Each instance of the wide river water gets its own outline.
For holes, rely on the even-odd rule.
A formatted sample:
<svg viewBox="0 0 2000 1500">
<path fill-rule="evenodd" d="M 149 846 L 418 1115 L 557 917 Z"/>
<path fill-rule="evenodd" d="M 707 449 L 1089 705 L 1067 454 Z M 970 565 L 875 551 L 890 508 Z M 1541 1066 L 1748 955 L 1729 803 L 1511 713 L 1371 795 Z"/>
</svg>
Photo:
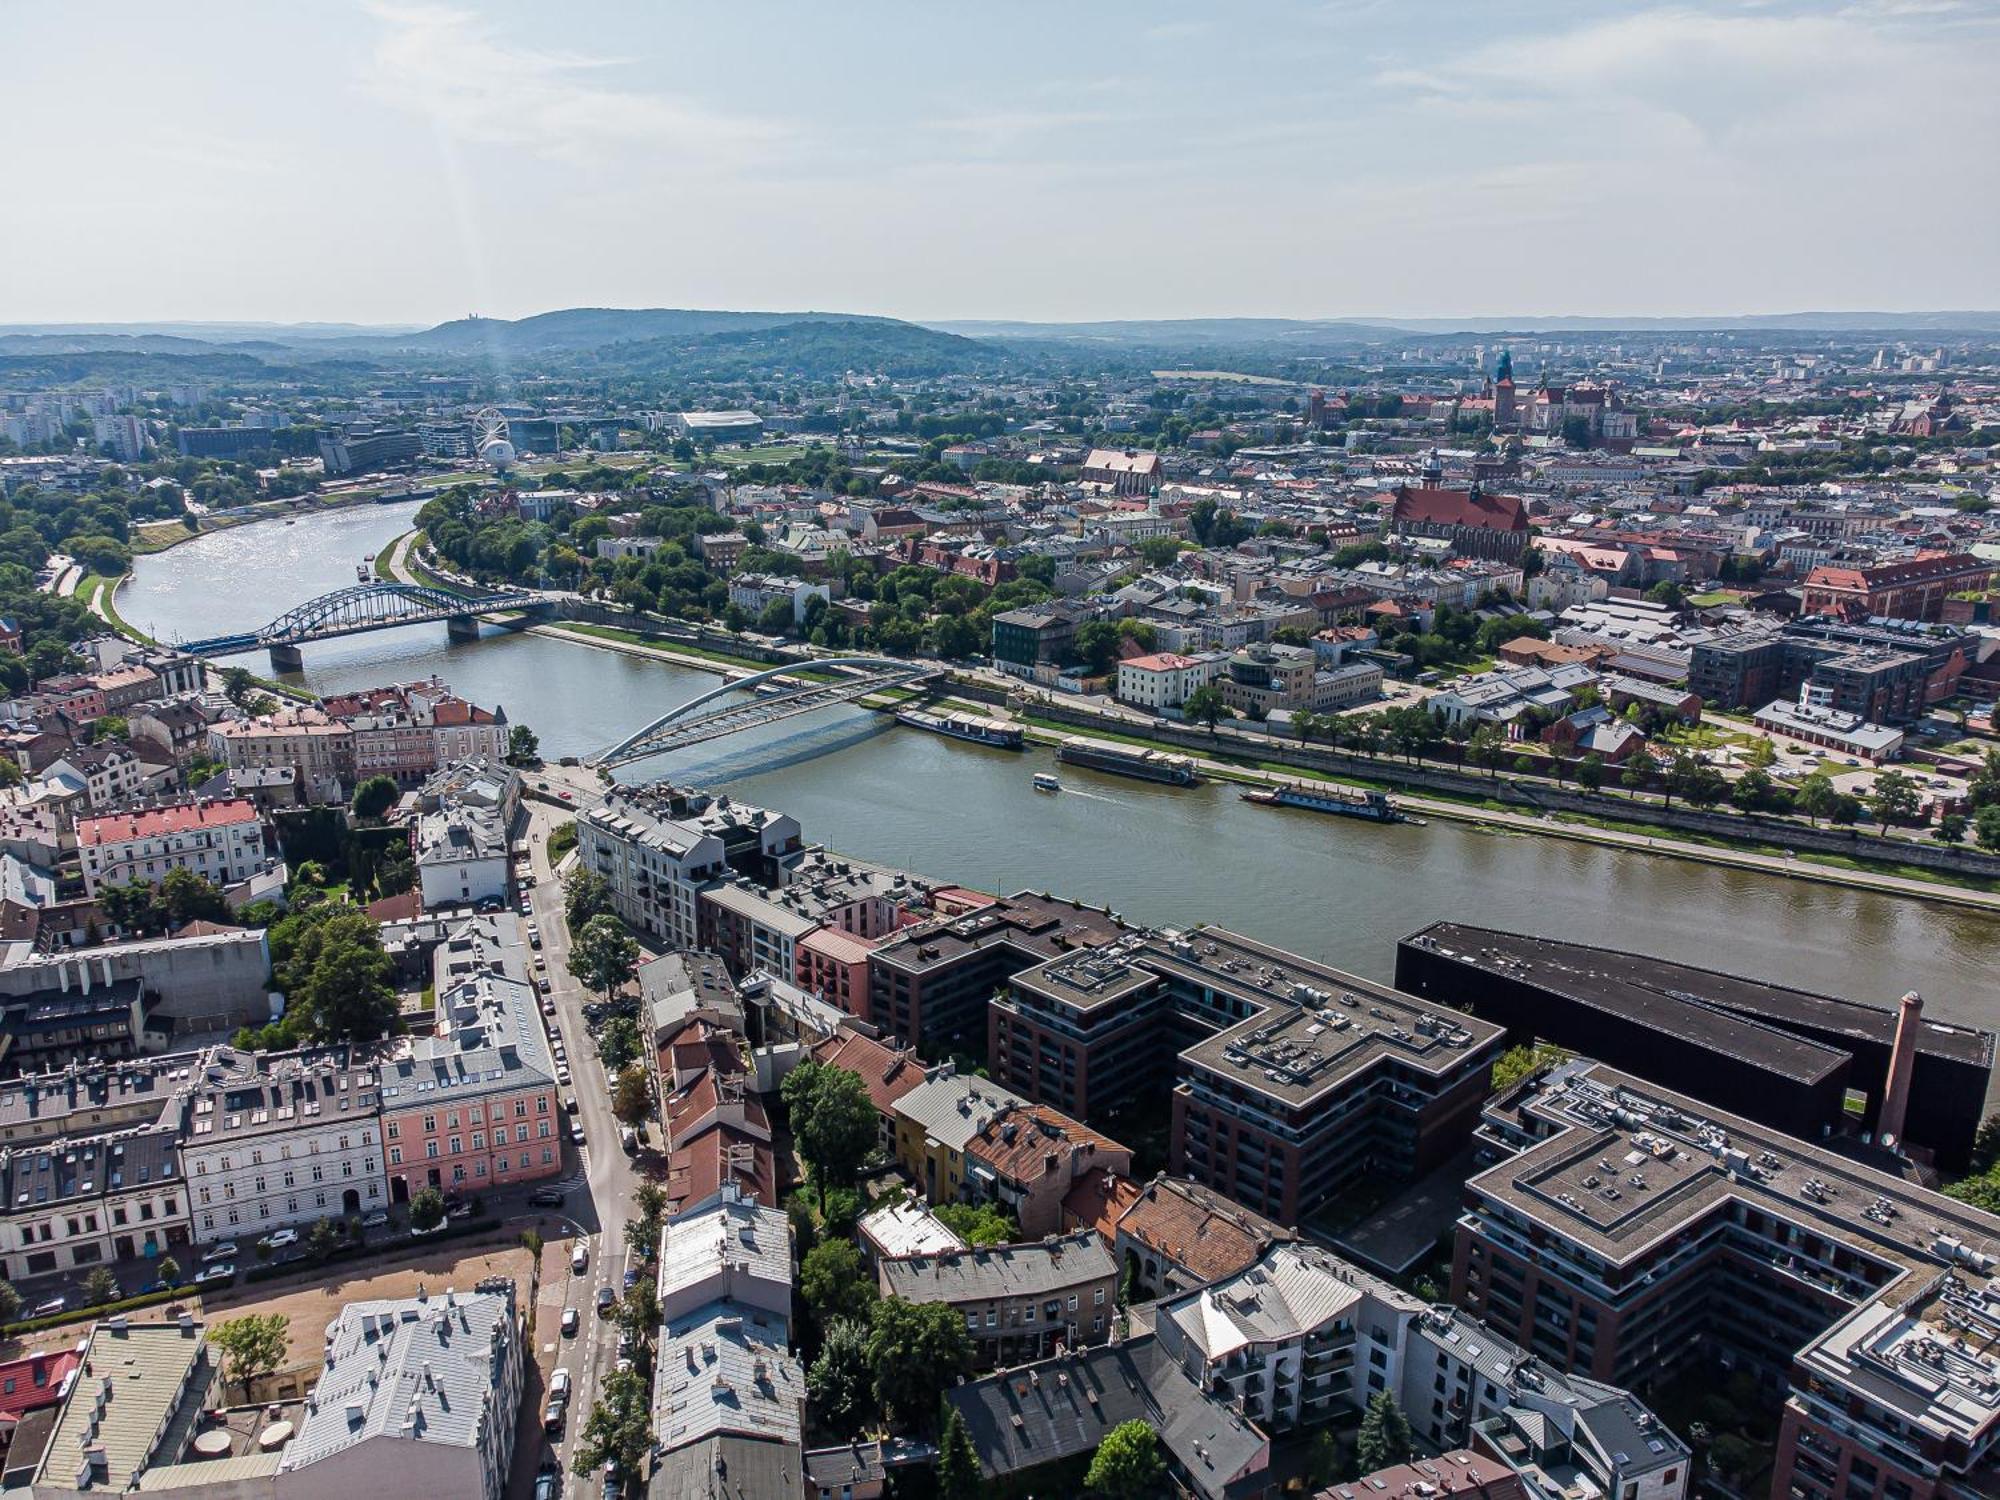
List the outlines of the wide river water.
<svg viewBox="0 0 2000 1500">
<path fill-rule="evenodd" d="M 863 709 L 833 708 L 625 770 L 727 792 L 798 816 L 807 838 L 843 852 L 990 890 L 1050 889 L 1151 923 L 1216 922 L 1381 980 L 1391 975 L 1396 938 L 1442 917 L 1629 949 L 1887 1005 L 1914 986 L 1938 1017 L 2000 1025 L 1991 960 L 2000 923 L 1960 909 L 1548 838 L 1489 834 L 1459 823 L 1385 827 L 1244 804 L 1229 785 L 1173 790 L 1063 767 L 1063 794 L 1034 793 L 1030 772 L 1053 767 L 1047 751 L 1007 754 L 900 727 Z M 533 727 L 547 756 L 590 753 L 715 683 L 711 675 L 560 639 L 498 632 L 455 645 L 435 623 L 310 645 L 298 681 L 321 692 L 441 675 L 461 694 Z M 139 560 L 118 601 L 125 619 L 166 641 L 257 628 L 300 601 L 356 581 L 356 565 L 411 527 L 415 506 L 402 503 L 233 528 Z M 262 654 L 241 661 L 268 674 Z"/>
</svg>

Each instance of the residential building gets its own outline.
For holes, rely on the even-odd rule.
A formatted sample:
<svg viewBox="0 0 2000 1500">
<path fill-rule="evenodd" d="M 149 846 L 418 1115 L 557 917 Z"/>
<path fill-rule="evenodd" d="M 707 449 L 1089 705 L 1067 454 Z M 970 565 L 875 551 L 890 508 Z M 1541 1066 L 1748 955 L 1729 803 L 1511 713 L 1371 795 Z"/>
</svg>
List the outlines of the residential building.
<svg viewBox="0 0 2000 1500">
<path fill-rule="evenodd" d="M 258 1237 L 281 1228 L 306 1226 L 321 1218 L 357 1217 L 384 1207 L 389 1200 L 382 1170 L 381 1122 L 375 1071 L 338 1048 L 255 1054 L 217 1046 L 182 1087 L 167 1122 L 180 1132 L 184 1178 L 192 1197 L 193 1235 L 198 1245 Z"/>
<path fill-rule="evenodd" d="M 281 709 L 259 717 L 221 721 L 209 727 L 209 756 L 230 770 L 292 768 L 307 801 L 334 802 L 341 800 L 343 787 L 355 781 L 354 728 L 315 708 Z"/>
<path fill-rule="evenodd" d="M 611 887 L 614 910 L 627 925 L 659 938 L 667 947 L 692 949 L 712 946 L 703 936 L 697 899 L 699 891 L 737 870 L 765 884 L 778 884 L 779 862 L 800 852 L 800 826 L 794 818 L 733 801 L 675 789 L 663 783 L 651 787 L 610 790 L 601 806 L 578 813 L 579 857 L 583 866 L 604 877 Z"/>
<path fill-rule="evenodd" d="M 140 1058 L 111 1067 L 70 1066 L 54 1071 L 0 1079 L 0 1147 L 17 1148 L 68 1138 L 79 1138 L 151 1125 L 161 1120 L 170 1107 L 177 1075 L 200 1063 L 200 1053 L 182 1053 Z"/>
<path fill-rule="evenodd" d="M 347 1303 L 327 1329 L 323 1368 L 275 1472 L 278 1500 L 342 1500 L 348 1496 L 403 1494 L 500 1500 L 507 1490 L 525 1378 L 524 1334 L 513 1281 L 502 1277 L 463 1291 Z"/>
<path fill-rule="evenodd" d="M 386 1172 L 390 1201 L 401 1203 L 428 1186 L 450 1193 L 475 1193 L 559 1175 L 562 1164 L 555 1070 L 534 987 L 523 979 L 486 968 L 448 983 L 444 979 L 445 952 L 440 950 L 436 1032 L 398 1040 L 393 1054 L 379 1065 L 383 1135 L 377 1168 Z"/>
<path fill-rule="evenodd" d="M 21 1482 L 36 1496 L 86 1492 L 122 1493 L 134 1488 L 150 1467 L 179 1459 L 178 1446 L 210 1401 L 221 1372 L 204 1339 L 204 1325 L 183 1313 L 177 1322 L 140 1322 L 117 1316 L 94 1324 L 82 1346 L 78 1377 L 71 1380 L 38 1461 L 10 1452 L 9 1469 L 17 1474 L 33 1465 Z"/>
<path fill-rule="evenodd" d="M 218 886 L 244 880 L 267 863 L 262 816 L 251 801 L 239 797 L 166 804 L 141 810 L 79 818 L 77 826 L 77 845 L 87 892 L 94 898 L 103 887 L 145 881 L 157 884 L 169 870 L 186 869 Z"/>
<path fill-rule="evenodd" d="M 950 1063 L 926 1070 L 922 1082 L 894 1101 L 896 1159 L 931 1204 L 968 1200 L 966 1149 L 977 1131 L 1000 1112 L 1027 1102 L 984 1079 L 959 1075 Z"/>
<path fill-rule="evenodd" d="M 1015 1218 L 1023 1237 L 1030 1238 L 1061 1231 L 1064 1198 L 1076 1181 L 1090 1171 L 1101 1170 L 1130 1175 L 1132 1150 L 1043 1104 L 1002 1107 L 971 1133 L 964 1146 L 965 1174 L 960 1190 L 974 1203 L 994 1202 Z"/>
<path fill-rule="evenodd" d="M 519 799 L 519 773 L 497 761 L 483 758 L 450 764 L 425 784 L 422 808 L 412 829 L 412 843 L 424 905 L 432 909 L 506 899 L 509 891 L 510 831 Z"/>
<path fill-rule="evenodd" d="M 1162 478 L 1161 458 L 1157 453 L 1132 450 L 1094 449 L 1084 458 L 1079 479 L 1085 484 L 1102 486 L 1119 495 L 1141 496 L 1157 488 Z"/>
<path fill-rule="evenodd" d="M 1291 1232 L 1198 1183 L 1161 1173 L 1139 1188 L 1136 1197 L 1117 1215 L 1110 1238 L 1123 1274 L 1131 1275 L 1134 1301 L 1171 1296 L 1236 1275 L 1276 1245 L 1296 1238 Z"/>
<path fill-rule="evenodd" d="M 1066 1349 L 1104 1342 L 1116 1312 L 1117 1264 L 1095 1231 L 1083 1231 L 1026 1243 L 882 1259 L 877 1267 L 881 1295 L 918 1303 L 944 1303 L 964 1316 L 976 1370 L 1015 1366 L 1048 1356 L 1059 1344 Z"/>
<path fill-rule="evenodd" d="M 1037 893 L 1019 892 L 1012 897 L 899 930 L 869 953 L 869 1017 L 880 1030 L 898 1036 L 927 1056 L 947 1056 L 956 1051 L 976 1051 L 987 1028 L 987 999 L 1015 973 L 1060 954 L 1109 942 L 1129 929 L 1107 911 Z"/>
<path fill-rule="evenodd" d="M 1192 656 L 1163 651 L 1118 662 L 1116 696 L 1120 702 L 1158 712 L 1179 708 L 1193 692 L 1214 680 L 1225 663 L 1216 655 Z"/>
<path fill-rule="evenodd" d="M 1037 667 L 1051 667 L 1071 657 L 1077 628 L 1090 617 L 1079 608 L 1057 603 L 1046 603 L 998 612 L 992 618 L 991 652 L 995 668 L 1018 675 L 1031 675 Z"/>
<path fill-rule="evenodd" d="M 0 1148 L 0 1189 L 5 1195 L 0 1214 L 0 1279 L 18 1280 L 69 1269 L 179 1255 L 191 1275 L 189 1196 L 177 1163 L 178 1136 L 174 1130 L 149 1126 L 108 1134 L 60 1139 L 33 1145 Z"/>
<path fill-rule="evenodd" d="M 767 611 L 780 604 L 788 607 L 792 627 L 804 626 L 810 601 L 816 598 L 827 604 L 831 599 L 830 585 L 792 577 L 755 573 L 739 573 L 729 579 L 728 586 L 728 602 L 740 609 L 754 622 L 761 622 Z"/>
<path fill-rule="evenodd" d="M 692 1203 L 662 1228 L 657 1280 L 663 1322 L 672 1322 L 719 1301 L 757 1310 L 784 1327 L 792 1314 L 794 1270 L 792 1229 L 785 1210 L 760 1204 L 727 1185 L 705 1199 Z"/>
<path fill-rule="evenodd" d="M 856 1223 L 856 1236 L 864 1256 L 872 1268 L 882 1259 L 922 1255 L 934 1255 L 968 1250 L 971 1246 L 925 1206 L 909 1198 L 902 1198 L 866 1213 Z"/>
</svg>

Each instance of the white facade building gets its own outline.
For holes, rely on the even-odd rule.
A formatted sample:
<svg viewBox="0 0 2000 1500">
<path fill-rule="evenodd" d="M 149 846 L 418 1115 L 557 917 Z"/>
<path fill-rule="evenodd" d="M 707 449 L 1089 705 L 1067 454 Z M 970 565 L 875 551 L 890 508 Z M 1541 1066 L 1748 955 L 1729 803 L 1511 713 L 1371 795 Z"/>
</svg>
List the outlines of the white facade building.
<svg viewBox="0 0 2000 1500">
<path fill-rule="evenodd" d="M 1212 682 L 1220 675 L 1227 659 L 1219 654 L 1187 655 L 1170 652 L 1161 652 L 1119 662 L 1117 672 L 1116 696 L 1120 702 L 1158 712 L 1181 706 L 1194 691 Z"/>
<path fill-rule="evenodd" d="M 185 1176 L 191 1193 L 194 1237 L 198 1244 L 257 1237 L 284 1226 L 306 1226 L 321 1218 L 363 1215 L 387 1206 L 376 1072 L 331 1049 L 255 1055 L 220 1046 L 204 1062 L 177 1101 Z"/>
<path fill-rule="evenodd" d="M 158 882 L 169 870 L 186 869 L 219 886 L 244 880 L 266 864 L 262 819 L 254 803 L 240 797 L 174 804 L 127 813 L 104 814 L 77 819 L 77 844 L 87 891 L 93 898 L 104 887 L 142 881 Z"/>
</svg>

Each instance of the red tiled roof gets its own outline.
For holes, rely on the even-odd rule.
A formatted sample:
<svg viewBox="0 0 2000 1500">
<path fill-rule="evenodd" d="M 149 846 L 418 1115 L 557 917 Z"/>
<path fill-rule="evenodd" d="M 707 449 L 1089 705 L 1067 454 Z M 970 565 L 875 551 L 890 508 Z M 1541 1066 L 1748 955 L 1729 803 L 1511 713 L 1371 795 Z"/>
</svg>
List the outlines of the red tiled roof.
<svg viewBox="0 0 2000 1500">
<path fill-rule="evenodd" d="M 260 818 L 254 803 L 243 798 L 225 798 L 169 805 L 135 812 L 100 815 L 78 819 L 76 832 L 79 844 L 94 845 L 255 822 Z"/>
<path fill-rule="evenodd" d="M 17 1419 L 28 1411 L 55 1404 L 60 1398 L 64 1379 L 81 1364 L 81 1355 L 73 1349 L 56 1352 L 40 1352 L 0 1364 L 0 1417 Z"/>
<path fill-rule="evenodd" d="M 844 1030 L 812 1046 L 812 1054 L 817 1061 L 852 1071 L 862 1078 L 877 1112 L 888 1118 L 896 1102 L 924 1081 L 924 1064 L 913 1051 L 893 1049 L 874 1039 Z"/>
<path fill-rule="evenodd" d="M 1096 1168 L 1078 1178 L 1065 1195 L 1063 1202 L 1063 1224 L 1065 1229 L 1092 1228 L 1109 1243 L 1114 1239 L 1118 1221 L 1139 1197 L 1140 1185 L 1127 1175 L 1116 1174 L 1103 1168 Z"/>
<path fill-rule="evenodd" d="M 1168 1178 L 1158 1178 L 1144 1187 L 1137 1200 L 1118 1222 L 1117 1229 L 1207 1281 L 1229 1276 L 1255 1260 L 1271 1243 L 1294 1237 L 1278 1225 L 1196 1185 Z"/>
<path fill-rule="evenodd" d="M 1395 492 L 1393 516 L 1397 522 L 1451 525 L 1506 531 L 1525 531 L 1530 529 L 1525 507 L 1518 497 L 1427 487 L 1399 486 Z"/>
</svg>

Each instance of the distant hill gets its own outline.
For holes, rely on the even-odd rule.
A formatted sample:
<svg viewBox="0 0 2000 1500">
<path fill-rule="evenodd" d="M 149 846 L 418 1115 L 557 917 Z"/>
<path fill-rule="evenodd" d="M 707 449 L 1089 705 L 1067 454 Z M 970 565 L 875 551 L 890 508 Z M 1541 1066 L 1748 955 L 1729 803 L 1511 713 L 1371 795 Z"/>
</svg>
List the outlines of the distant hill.
<svg viewBox="0 0 2000 1500">
<path fill-rule="evenodd" d="M 1043 323 L 1008 321 L 950 321 L 925 323 L 926 327 L 976 338 L 1047 341 L 1167 349 L 1301 345 L 1320 343 L 1406 342 L 1409 332 L 1387 324 L 1345 320 L 1302 320 L 1271 318 L 1202 318 L 1064 323 Z"/>
<path fill-rule="evenodd" d="M 596 348 L 604 345 L 767 329 L 804 321 L 889 322 L 893 320 L 834 313 L 783 313 L 656 309 L 577 308 L 550 312 L 516 320 L 470 318 L 448 322 L 417 333 L 373 342 L 429 352 L 531 354 Z"/>
<path fill-rule="evenodd" d="M 630 343 L 607 344 L 578 357 L 591 366 L 622 371 L 726 378 L 766 370 L 782 370 L 813 378 L 834 377 L 850 371 L 868 371 L 901 378 L 1004 368 L 1015 362 L 1004 347 L 893 320 L 807 316 L 787 321 Z"/>
<path fill-rule="evenodd" d="M 1208 347 L 1264 348 L 1277 352 L 1327 345 L 1407 342 L 1414 336 L 1468 333 L 1727 331 L 1812 332 L 2000 332 L 2000 311 L 1919 311 L 1915 312 L 1822 312 L 1706 317 L 1604 316 L 1338 319 L 1208 318 L 1061 323 L 954 320 L 926 322 L 925 327 L 981 338 L 1168 350 Z"/>
</svg>

